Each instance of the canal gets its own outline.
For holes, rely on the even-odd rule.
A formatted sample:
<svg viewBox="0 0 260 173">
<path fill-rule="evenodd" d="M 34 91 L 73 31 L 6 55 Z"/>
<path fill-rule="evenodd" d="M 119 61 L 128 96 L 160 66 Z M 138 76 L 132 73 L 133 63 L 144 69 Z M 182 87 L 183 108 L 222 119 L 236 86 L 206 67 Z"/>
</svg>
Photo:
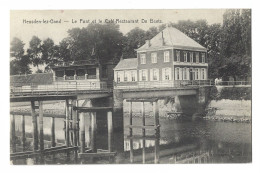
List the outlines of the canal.
<svg viewBox="0 0 260 173">
<path fill-rule="evenodd" d="M 230 122 L 210 121 L 201 119 L 197 120 L 188 119 L 182 120 L 160 118 L 160 155 L 159 163 L 245 163 L 252 162 L 252 150 L 251 123 L 238 123 Z M 33 162 L 32 159 L 18 160 L 13 161 L 12 164 L 64 164 L 68 163 L 77 164 L 74 160 L 74 156 L 70 156 L 70 160 L 66 160 L 65 155 L 60 155 L 55 158 L 45 157 L 44 161 L 40 163 Z M 126 138 L 129 133 L 129 129 L 125 127 L 124 134 L 125 138 L 123 143 L 116 143 L 116 145 L 124 145 L 124 154 L 115 159 L 114 163 L 130 163 L 129 156 L 130 147 L 129 146 L 130 141 Z M 63 132 L 64 123 L 63 119 L 56 119 L 55 125 L 56 127 L 56 139 L 57 145 L 64 145 L 64 130 Z M 146 163 L 153 163 L 155 140 L 151 140 L 147 139 L 145 143 L 146 155 Z M 141 159 L 143 145 L 142 140 L 136 139 L 133 142 L 135 163 L 142 163 Z M 31 127 L 31 116 L 26 116 L 25 121 L 25 125 L 27 141 L 27 151 L 32 150 Z M 45 117 L 44 121 L 45 148 L 51 147 L 50 138 L 50 118 Z M 17 149 L 19 152 L 20 143 L 19 136 L 21 127 L 20 116 L 16 116 Z M 102 131 L 97 140 L 98 146 L 101 147 L 107 145 L 107 136 L 101 134 L 107 134 Z M 86 146 L 89 147 L 89 135 L 88 130 L 90 126 L 88 119 L 86 119 Z M 134 117 L 132 123 L 136 125 L 141 124 L 141 117 Z M 124 126 L 129 125 L 129 118 L 126 114 L 124 117 Z M 146 117 L 146 124 L 153 124 L 153 118 Z M 141 135 L 141 130 L 134 130 L 132 134 Z M 96 160 L 96 163 L 108 163 L 108 161 L 100 159 L 102 160 Z M 155 132 L 152 132 L 147 131 L 146 136 Z"/>
</svg>

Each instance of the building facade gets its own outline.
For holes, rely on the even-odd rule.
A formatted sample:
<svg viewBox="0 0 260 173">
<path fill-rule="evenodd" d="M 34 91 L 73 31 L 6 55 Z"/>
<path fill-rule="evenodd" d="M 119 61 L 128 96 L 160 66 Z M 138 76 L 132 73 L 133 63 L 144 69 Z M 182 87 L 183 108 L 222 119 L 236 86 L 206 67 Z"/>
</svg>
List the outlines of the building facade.
<svg viewBox="0 0 260 173">
<path fill-rule="evenodd" d="M 136 87 L 140 88 L 145 87 L 175 87 L 200 83 L 205 83 L 207 80 L 208 68 L 207 49 L 202 46 L 175 28 L 168 27 L 151 39 L 152 40 L 147 40 L 145 44 L 136 50 L 137 52 L 137 58 L 125 59 L 121 60 L 118 65 L 114 69 L 114 76 L 115 86 L 119 88 Z"/>
</svg>

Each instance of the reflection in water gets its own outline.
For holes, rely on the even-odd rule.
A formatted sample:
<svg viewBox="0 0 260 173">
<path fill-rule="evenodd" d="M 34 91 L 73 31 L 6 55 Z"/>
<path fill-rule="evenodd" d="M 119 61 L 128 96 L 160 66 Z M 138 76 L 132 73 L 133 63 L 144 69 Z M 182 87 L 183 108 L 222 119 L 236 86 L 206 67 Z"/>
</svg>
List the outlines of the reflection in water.
<svg viewBox="0 0 260 173">
<path fill-rule="evenodd" d="M 160 119 L 160 126 L 161 124 L 159 144 L 160 143 L 159 163 L 247 163 L 252 161 L 251 125 L 250 123 L 240 123 L 218 122 L 199 120 L 201 121 L 184 121 L 176 120 Z M 74 163 L 74 156 L 70 154 L 70 160 L 68 161 L 65 154 L 60 154 L 55 156 L 55 163 L 53 160 L 53 156 L 46 156 L 41 164 L 57 164 Z M 155 140 L 145 140 L 146 163 L 154 163 Z M 133 139 L 133 144 L 135 163 L 142 163 L 142 152 L 143 144 L 142 139 Z M 124 145 L 125 156 L 123 159 L 121 154 L 120 159 L 116 159 L 116 163 L 130 163 L 129 157 L 130 153 L 130 140 L 125 137 L 124 144 L 118 144 L 115 137 L 115 145 Z M 64 144 L 63 119 L 57 120 L 56 122 L 57 136 L 57 143 Z M 12 164 L 40 164 L 40 159 L 36 160 L 28 158 L 30 159 L 23 159 L 12 161 Z M 28 150 L 31 150 L 30 129 L 31 122 L 29 118 L 26 121 L 26 130 L 27 134 Z M 50 146 L 48 135 L 49 134 L 48 119 L 45 119 L 46 122 L 44 127 L 45 141 L 45 147 Z M 98 139 L 98 142 L 102 148 L 102 144 L 107 142 L 107 136 L 102 136 Z M 132 119 L 134 125 L 140 123 L 140 118 L 136 117 Z M 16 128 L 17 136 L 19 137 L 19 119 L 17 118 Z M 106 160 L 102 160 L 98 159 L 95 163 L 110 163 Z M 153 119 L 147 118 L 145 123 L 150 124 L 153 124 Z M 142 134 L 142 130 L 134 130 L 133 134 Z M 124 124 L 126 127 L 129 123 L 129 119 L 125 117 Z M 20 138 L 17 139 L 17 150 L 19 151 Z M 126 137 L 129 133 L 128 129 L 123 130 Z M 86 139 L 89 140 L 89 134 L 86 133 Z M 85 131 L 88 132 L 88 123 Z M 148 130 L 146 135 L 150 135 Z M 86 141 L 87 146 L 90 144 Z"/>
</svg>

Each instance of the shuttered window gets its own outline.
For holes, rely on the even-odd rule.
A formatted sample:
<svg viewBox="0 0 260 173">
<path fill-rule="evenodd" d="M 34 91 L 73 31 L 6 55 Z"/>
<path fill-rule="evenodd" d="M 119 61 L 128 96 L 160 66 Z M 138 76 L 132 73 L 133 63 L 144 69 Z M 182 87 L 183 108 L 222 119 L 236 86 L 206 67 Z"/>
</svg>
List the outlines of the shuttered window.
<svg viewBox="0 0 260 173">
<path fill-rule="evenodd" d="M 187 62 L 187 52 L 184 52 L 184 62 Z"/>
<path fill-rule="evenodd" d="M 196 63 L 199 63 L 199 53 L 196 53 Z"/>
<path fill-rule="evenodd" d="M 183 80 L 187 80 L 187 69 L 185 67 L 183 70 Z"/>
<path fill-rule="evenodd" d="M 194 62 L 193 57 L 193 52 L 190 52 L 190 62 L 193 63 Z"/>
<path fill-rule="evenodd" d="M 205 53 L 202 53 L 202 63 L 205 63 Z"/>
</svg>

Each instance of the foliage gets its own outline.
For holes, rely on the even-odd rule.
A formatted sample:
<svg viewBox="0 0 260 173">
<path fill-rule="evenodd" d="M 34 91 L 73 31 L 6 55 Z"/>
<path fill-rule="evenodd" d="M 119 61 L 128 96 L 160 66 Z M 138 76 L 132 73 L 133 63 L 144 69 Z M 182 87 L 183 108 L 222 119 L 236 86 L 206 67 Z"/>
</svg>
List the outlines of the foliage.
<svg viewBox="0 0 260 173">
<path fill-rule="evenodd" d="M 123 52 L 123 56 L 126 58 L 131 58 L 136 57 L 136 54 L 135 49 L 139 48 L 141 45 L 145 44 L 145 41 L 147 37 L 145 31 L 141 29 L 138 27 L 137 27 L 133 29 L 126 34 L 124 47 Z"/>
<path fill-rule="evenodd" d="M 42 54 L 42 50 L 41 41 L 37 36 L 33 36 L 30 42 L 29 43 L 29 49 L 27 49 L 27 53 L 33 65 L 38 67 L 39 65 L 43 64 Z"/>
<path fill-rule="evenodd" d="M 10 61 L 10 74 L 13 75 L 22 74 L 31 73 L 30 66 L 29 68 L 30 61 L 29 57 L 26 55 L 24 55 L 24 46 L 25 44 L 19 39 L 15 37 L 15 39 L 14 37 L 11 43 L 10 54 L 10 56 L 15 59 Z"/>
<path fill-rule="evenodd" d="M 11 43 L 10 54 L 10 56 L 16 58 L 14 59 L 20 60 L 24 54 L 24 45 L 25 45 L 19 38 L 15 37 L 14 37 Z"/>
<path fill-rule="evenodd" d="M 251 100 L 252 93 L 251 88 L 247 87 L 226 87 L 222 88 L 220 92 L 219 92 L 215 86 L 213 87 L 212 87 L 210 92 L 209 99 L 212 100 L 219 100 L 223 99 L 236 100 Z"/>
<path fill-rule="evenodd" d="M 223 18 L 223 28 L 221 40 L 221 55 L 223 59 L 222 65 L 220 66 L 219 71 L 220 76 L 233 76 L 236 81 L 236 76 L 243 76 L 246 78 L 251 75 L 251 10 L 243 9 L 244 10 L 239 10 L 231 9 L 233 10 L 228 10 L 224 13 Z"/>
<path fill-rule="evenodd" d="M 75 28 L 68 30 L 68 37 L 64 39 L 60 42 L 59 49 L 59 56 L 63 61 L 74 60 L 72 61 L 85 60 L 96 59 L 101 63 L 116 59 L 119 60 L 122 53 L 122 48 L 123 44 L 122 42 L 123 38 L 123 34 L 119 30 L 119 25 L 113 24 L 90 24 L 85 28 Z"/>
<path fill-rule="evenodd" d="M 220 95 L 216 87 L 217 86 L 213 86 L 210 91 L 209 98 L 209 100 L 219 100 L 220 96 Z"/>
<path fill-rule="evenodd" d="M 220 98 L 222 99 L 239 100 L 251 100 L 251 88 L 243 87 L 233 87 L 231 88 L 223 88 L 220 93 Z"/>
</svg>

